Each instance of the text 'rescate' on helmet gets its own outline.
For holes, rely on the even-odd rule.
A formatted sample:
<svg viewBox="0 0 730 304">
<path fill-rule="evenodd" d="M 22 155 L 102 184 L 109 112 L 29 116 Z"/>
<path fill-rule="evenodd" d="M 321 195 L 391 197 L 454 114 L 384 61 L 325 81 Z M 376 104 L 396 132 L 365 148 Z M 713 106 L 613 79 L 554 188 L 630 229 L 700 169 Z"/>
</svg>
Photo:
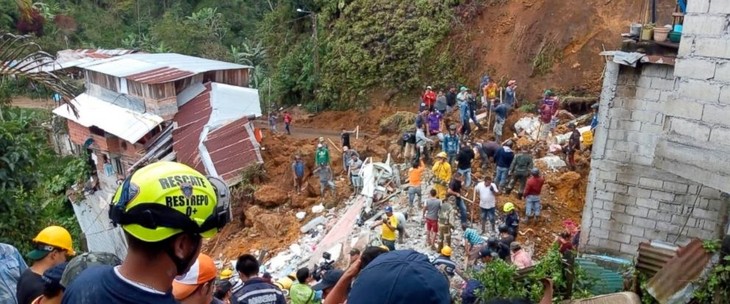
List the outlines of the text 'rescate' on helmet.
<svg viewBox="0 0 730 304">
<path fill-rule="evenodd" d="M 109 216 L 114 225 L 121 225 L 126 232 L 138 239 L 147 242 L 159 242 L 180 233 L 196 234 L 207 238 L 213 236 L 231 220 L 231 214 L 228 189 L 223 181 L 214 177 L 206 177 L 195 170 L 181 163 L 160 161 L 146 166 L 138 170 L 125 180 L 115 193 L 109 211 Z"/>
</svg>

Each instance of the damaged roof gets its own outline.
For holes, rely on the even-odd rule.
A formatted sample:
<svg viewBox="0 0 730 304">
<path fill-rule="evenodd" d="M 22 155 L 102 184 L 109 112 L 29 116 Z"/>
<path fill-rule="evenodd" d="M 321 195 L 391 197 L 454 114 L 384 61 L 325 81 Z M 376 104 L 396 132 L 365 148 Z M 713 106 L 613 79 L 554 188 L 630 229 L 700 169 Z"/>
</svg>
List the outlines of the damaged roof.
<svg viewBox="0 0 730 304">
<path fill-rule="evenodd" d="M 693 239 L 688 245 L 681 247 L 676 251 L 676 255 L 667 261 L 665 265 L 647 282 L 647 290 L 655 299 L 661 303 L 688 303 L 683 300 L 691 298 L 693 290 L 692 285 L 696 283 L 703 273 L 709 268 L 712 255 L 705 250 L 702 241 L 698 239 Z"/>
<path fill-rule="evenodd" d="M 173 81 L 185 78 L 193 75 L 210 71 L 225 70 L 248 69 L 252 67 L 243 65 L 220 61 L 172 53 L 159 53 L 155 54 L 130 54 L 101 60 L 79 65 L 81 68 L 117 77 L 127 78 L 134 81 L 149 84 L 155 84 Z"/>
<path fill-rule="evenodd" d="M 253 127 L 247 117 L 257 114 L 251 112 L 251 107 L 258 108 L 260 113 L 260 107 L 257 93 L 253 95 L 239 94 L 229 95 L 220 93 L 233 86 L 216 83 L 208 83 L 204 85 L 205 91 L 180 107 L 174 119 L 178 126 L 173 132 L 173 149 L 177 154 L 178 161 L 189 165 L 197 170 L 220 177 L 230 185 L 240 181 L 240 174 L 243 169 L 250 165 L 263 162 L 258 146 L 253 133 Z M 256 107 L 243 106 L 256 103 Z"/>
</svg>

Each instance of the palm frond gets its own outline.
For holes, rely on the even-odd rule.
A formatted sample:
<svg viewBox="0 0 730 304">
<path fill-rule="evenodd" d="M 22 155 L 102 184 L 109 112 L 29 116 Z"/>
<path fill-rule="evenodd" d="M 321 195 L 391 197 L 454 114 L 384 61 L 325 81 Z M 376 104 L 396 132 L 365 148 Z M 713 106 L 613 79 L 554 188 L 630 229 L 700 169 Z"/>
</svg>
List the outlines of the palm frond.
<svg viewBox="0 0 730 304">
<path fill-rule="evenodd" d="M 61 95 L 61 102 L 70 106 L 76 116 L 77 114 L 76 108 L 69 102 L 76 96 L 76 88 L 53 73 L 44 69 L 44 66 L 55 63 L 55 57 L 48 53 L 43 51 L 41 47 L 36 43 L 32 41 L 30 36 L 24 36 L 5 33 L 0 35 L 0 79 L 9 78 L 24 78 L 36 84 L 42 85 L 55 92 Z"/>
</svg>

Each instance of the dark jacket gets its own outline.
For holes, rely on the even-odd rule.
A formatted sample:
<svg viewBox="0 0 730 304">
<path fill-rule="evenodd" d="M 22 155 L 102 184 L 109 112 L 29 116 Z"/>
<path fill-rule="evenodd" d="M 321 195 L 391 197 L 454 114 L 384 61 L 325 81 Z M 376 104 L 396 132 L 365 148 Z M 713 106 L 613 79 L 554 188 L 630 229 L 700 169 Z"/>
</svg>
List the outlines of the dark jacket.
<svg viewBox="0 0 730 304">
<path fill-rule="evenodd" d="M 510 168 L 511 165 L 514 158 L 514 152 L 510 149 L 505 147 L 501 147 L 501 148 L 497 150 L 497 152 L 495 156 L 495 162 L 498 168 L 499 167 L 506 168 Z"/>
<path fill-rule="evenodd" d="M 245 282 L 245 283 L 234 291 L 231 299 L 231 303 L 242 304 L 256 303 L 257 304 L 286 304 L 285 298 L 281 290 L 277 287 L 269 283 L 262 278 L 254 277 Z"/>
</svg>

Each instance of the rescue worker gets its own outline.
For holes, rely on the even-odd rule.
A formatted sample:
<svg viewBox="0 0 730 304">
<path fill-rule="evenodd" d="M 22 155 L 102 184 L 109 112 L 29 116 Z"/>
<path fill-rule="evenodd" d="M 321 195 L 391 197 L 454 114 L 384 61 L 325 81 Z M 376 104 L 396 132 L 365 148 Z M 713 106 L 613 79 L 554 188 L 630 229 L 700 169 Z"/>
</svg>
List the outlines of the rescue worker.
<svg viewBox="0 0 730 304">
<path fill-rule="evenodd" d="M 455 271 L 457 267 L 455 262 L 451 260 L 452 250 L 451 246 L 445 246 L 440 250 L 440 254 L 432 263 L 434 266 L 447 276 L 447 279 L 451 279 L 455 275 Z"/>
<path fill-rule="evenodd" d="M 72 238 L 70 234 L 65 228 L 58 226 L 49 226 L 40 231 L 32 241 L 35 249 L 26 255 L 26 256 L 33 264 L 21 274 L 17 284 L 17 291 L 16 293 L 19 304 L 30 304 L 43 293 L 44 287 L 44 281 L 42 277 L 45 271 L 55 266 L 63 263 L 67 261 L 67 257 L 75 255 Z"/>
<path fill-rule="evenodd" d="M 434 175 L 434 189 L 436 189 L 438 199 L 443 200 L 446 198 L 447 190 L 448 185 L 451 179 L 452 172 L 450 164 L 446 161 L 447 155 L 445 152 L 439 152 L 436 156 L 436 161 L 433 166 L 432 170 Z"/>
<path fill-rule="evenodd" d="M 503 222 L 504 222 L 508 229 L 509 234 L 516 238 L 519 226 L 519 217 L 516 211 L 513 203 L 507 202 L 503 207 L 504 214 L 504 218 Z"/>
<path fill-rule="evenodd" d="M 117 267 L 103 266 L 89 268 L 83 272 L 67 287 L 62 303 L 139 303 L 172 304 L 177 303 L 170 291 L 175 277 L 186 273 L 198 257 L 204 238 L 212 237 L 230 221 L 230 208 L 227 184 L 219 179 L 205 176 L 184 164 L 173 162 L 159 161 L 139 169 L 123 182 L 112 199 L 109 216 L 114 225 L 121 225 L 128 244 L 127 255 L 123 263 Z"/>
<path fill-rule="evenodd" d="M 517 195 L 518 199 L 522 199 L 528 176 L 530 171 L 533 167 L 533 157 L 528 151 L 527 146 L 523 146 L 519 148 L 519 153 L 515 156 L 513 161 L 510 167 L 508 175 L 511 176 L 509 184 L 505 191 L 507 195 L 514 189 L 515 183 L 519 183 L 519 187 Z"/>
<path fill-rule="evenodd" d="M 381 240 L 384 246 L 390 251 L 395 251 L 396 235 L 398 225 L 399 225 L 397 217 L 393 213 L 393 208 L 390 206 L 386 206 L 384 210 L 385 210 L 385 215 L 383 218 L 381 223 L 376 223 L 370 228 L 373 229 L 376 227 L 381 226 Z"/>
<path fill-rule="evenodd" d="M 316 292 L 308 283 L 313 279 L 307 266 L 299 269 L 296 273 L 297 281 L 291 286 L 289 294 L 291 304 L 314 304 L 321 303 L 322 295 L 322 291 Z"/>
<path fill-rule="evenodd" d="M 237 259 L 236 268 L 242 281 L 233 288 L 233 294 L 234 304 L 287 304 L 283 292 L 277 287 L 263 278 L 259 277 L 260 264 L 254 256 L 249 254 L 244 254 Z"/>
</svg>

